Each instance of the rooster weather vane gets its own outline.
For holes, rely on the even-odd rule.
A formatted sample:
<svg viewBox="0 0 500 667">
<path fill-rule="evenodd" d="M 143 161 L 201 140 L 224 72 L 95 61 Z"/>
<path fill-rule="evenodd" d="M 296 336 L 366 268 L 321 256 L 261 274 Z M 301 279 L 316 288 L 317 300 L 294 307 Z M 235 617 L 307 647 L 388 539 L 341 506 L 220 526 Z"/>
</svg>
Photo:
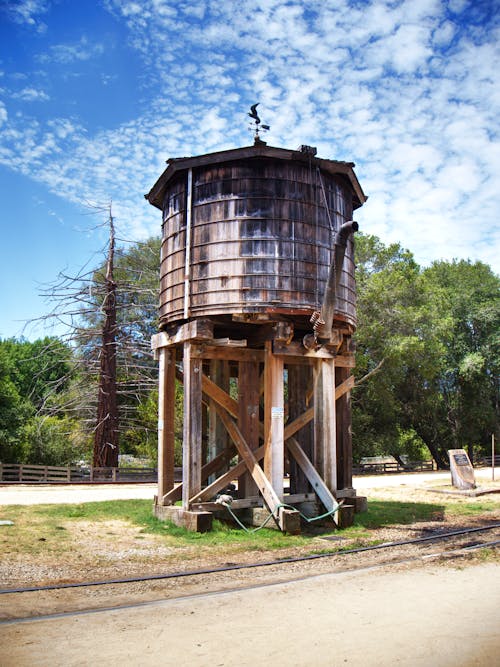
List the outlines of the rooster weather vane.
<svg viewBox="0 0 500 667">
<path fill-rule="evenodd" d="M 251 109 L 248 115 L 252 120 L 250 127 L 251 130 L 255 132 L 254 138 L 256 143 L 260 141 L 259 133 L 262 131 L 267 131 L 270 129 L 270 125 L 262 124 L 260 118 L 257 112 L 257 106 L 259 106 L 259 103 L 255 103 L 257 104 L 252 105 L 250 109 Z"/>
</svg>

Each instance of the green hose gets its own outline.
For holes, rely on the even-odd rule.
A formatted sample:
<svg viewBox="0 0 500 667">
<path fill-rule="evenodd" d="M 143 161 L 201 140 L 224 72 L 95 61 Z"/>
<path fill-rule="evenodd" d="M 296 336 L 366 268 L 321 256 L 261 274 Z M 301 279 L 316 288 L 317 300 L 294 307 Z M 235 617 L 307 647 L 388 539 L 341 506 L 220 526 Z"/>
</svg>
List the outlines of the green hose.
<svg viewBox="0 0 500 667">
<path fill-rule="evenodd" d="M 279 504 L 269 515 L 261 525 L 253 529 L 248 529 L 238 518 L 231 508 L 229 503 L 222 503 L 222 505 L 227 508 L 228 511 L 237 524 L 246 532 L 250 534 L 256 533 L 267 525 L 272 518 L 276 518 L 278 512 L 280 508 L 290 509 L 299 512 L 300 517 L 309 523 L 329 517 L 338 511 L 342 503 L 337 504 L 335 508 L 323 514 L 313 517 L 308 517 L 291 505 L 283 504 Z"/>
</svg>

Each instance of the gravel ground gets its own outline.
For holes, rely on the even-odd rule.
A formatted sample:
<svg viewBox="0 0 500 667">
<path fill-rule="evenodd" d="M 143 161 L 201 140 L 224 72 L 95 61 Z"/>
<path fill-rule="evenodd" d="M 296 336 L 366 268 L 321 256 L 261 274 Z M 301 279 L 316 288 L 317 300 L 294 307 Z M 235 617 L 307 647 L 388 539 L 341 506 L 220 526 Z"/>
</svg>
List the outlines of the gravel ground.
<svg viewBox="0 0 500 667">
<path fill-rule="evenodd" d="M 498 638 L 500 574 L 498 551 L 474 552 L 455 561 L 441 560 L 436 542 L 346 555 L 335 555 L 306 561 L 172 579 L 0 595 L 0 640 L 3 644 L 1 666 L 142 665 L 249 665 L 338 667 L 347 663 L 364 667 L 392 664 L 443 667 L 489 666 L 497 663 L 500 647 Z M 167 547 L 160 536 L 140 532 L 140 528 L 119 520 L 91 522 L 80 519 L 60 527 L 68 541 L 63 549 L 44 541 L 37 553 L 3 553 L 0 562 L 0 579 L 5 587 L 56 582 L 91 581 L 194 570 L 225 565 L 269 561 L 353 544 L 339 533 L 329 540 L 317 535 L 308 546 L 265 552 L 226 550 L 222 553 L 193 546 L 178 548 Z M 392 525 L 369 531 L 369 541 L 394 542 L 439 532 L 500 522 L 500 495 L 469 497 L 441 493 L 451 491 L 449 473 L 414 474 L 356 478 L 355 487 L 371 501 L 422 502 L 441 507 L 473 503 L 480 510 L 468 516 L 438 510 L 430 520 L 406 525 Z M 0 487 L 0 520 L 2 504 L 76 503 L 117 498 L 153 498 L 156 485 L 73 486 L 69 487 Z M 491 470 L 483 469 L 475 474 L 479 487 L 500 492 L 500 482 L 491 483 Z M 452 541 L 448 548 L 463 546 L 469 538 Z M 492 502 L 482 510 L 484 499 Z M 46 620 L 28 620 L 45 615 Z"/>
<path fill-rule="evenodd" d="M 341 546 L 347 548 L 357 545 L 356 538 L 345 539 L 340 533 L 329 539 L 319 536 L 312 538 L 307 547 L 293 547 L 278 551 L 243 551 L 239 546 L 233 553 L 229 546 L 222 552 L 197 546 L 174 547 L 166 546 L 161 536 L 143 533 L 140 528 L 121 520 L 92 522 L 80 519 L 61 525 L 61 533 L 71 548 L 57 549 L 57 545 L 47 542 L 35 553 L 4 553 L 0 561 L 0 578 L 3 588 L 136 577 L 174 572 L 182 572 L 241 563 L 264 562 L 299 556 L 316 551 L 332 551 Z M 256 581 L 270 583 L 282 582 L 292 576 L 304 577 L 349 569 L 372 567 L 389 562 L 410 561 L 434 553 L 438 547 L 431 543 L 426 546 L 403 546 L 391 551 L 379 550 L 348 556 L 340 555 L 282 566 L 275 565 L 264 568 L 233 571 L 208 575 L 106 586 L 0 596 L 0 619 L 30 616 L 35 609 L 40 613 L 50 613 L 156 600 L 248 586 Z M 371 479 L 371 488 L 364 488 L 369 501 L 382 499 L 395 501 L 433 503 L 439 508 L 444 497 L 447 506 L 467 503 L 480 504 L 485 496 L 473 499 L 461 496 L 442 496 L 435 491 L 450 490 L 445 476 L 436 473 L 423 479 L 421 475 L 398 475 L 399 485 L 387 477 L 363 478 L 365 486 Z M 369 543 L 411 540 L 438 531 L 448 531 L 500 522 L 500 495 L 486 496 L 494 500 L 496 509 L 466 517 L 437 511 L 433 520 L 407 525 L 388 526 L 369 531 Z M 95 500 L 116 493 L 123 498 L 127 493 L 153 495 L 153 485 L 128 486 L 79 488 L 74 490 L 78 497 Z M 16 499 L 21 491 L 33 500 L 47 501 L 49 488 L 15 488 L 1 489 Z M 55 494 L 60 494 L 64 489 L 51 487 Z M 67 499 L 73 489 L 65 489 Z M 378 486 L 382 482 L 388 482 L 388 486 Z"/>
</svg>

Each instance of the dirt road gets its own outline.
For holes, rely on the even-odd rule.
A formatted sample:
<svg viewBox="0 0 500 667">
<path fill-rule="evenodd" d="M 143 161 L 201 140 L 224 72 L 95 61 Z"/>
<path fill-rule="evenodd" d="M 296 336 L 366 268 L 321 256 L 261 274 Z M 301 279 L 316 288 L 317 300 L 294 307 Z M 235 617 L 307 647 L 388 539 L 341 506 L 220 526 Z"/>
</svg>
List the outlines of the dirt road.
<svg viewBox="0 0 500 667">
<path fill-rule="evenodd" d="M 157 484 L 120 484 L 88 485 L 84 484 L 62 485 L 16 485 L 0 486 L 0 506 L 16 504 L 25 505 L 45 503 L 77 503 L 118 499 L 152 499 L 157 492 Z M 450 480 L 450 471 L 436 471 L 421 473 L 356 476 L 353 484 L 361 496 L 366 489 L 404 486 L 415 487 L 433 482 L 439 484 Z M 492 477 L 491 468 L 484 468 L 474 471 L 478 485 L 488 485 Z M 499 471 L 496 479 L 500 477 Z"/>
<path fill-rule="evenodd" d="M 91 588 L 19 596 L 22 614 L 0 613 L 3 618 L 28 618 L 0 623 L 0 663 L 1 667 L 102 665 L 124 667 L 170 665 L 178 667 L 207 666 L 339 667 L 348 664 L 358 666 L 492 667 L 500 664 L 500 568 L 498 558 L 491 557 L 486 562 L 457 560 L 446 565 L 427 560 L 390 566 L 359 558 L 353 567 L 373 565 L 362 570 L 341 571 L 345 566 L 320 560 L 321 573 L 297 564 L 292 573 L 298 580 L 286 583 L 249 569 L 218 593 L 206 578 L 182 587 L 164 594 L 159 583 L 151 593 L 130 587 L 108 592 Z M 102 486 L 98 487 L 0 487 L 0 505 L 57 502 L 82 502 L 114 498 L 152 498 L 156 485 Z M 356 486 L 370 496 L 415 502 L 415 494 L 418 486 L 427 482 L 419 474 L 363 478 Z M 116 558 L 125 536 L 124 528 L 111 530 L 107 524 L 101 529 L 112 538 L 113 561 L 122 575 L 124 564 Z M 416 536 L 410 524 L 376 532 L 382 541 Z M 94 567 L 97 550 L 103 546 L 93 526 L 89 563 Z M 42 607 L 47 612 L 74 609 L 70 613 L 32 619 Z M 483 518 L 488 524 L 498 520 L 498 512 L 489 510 Z M 0 598 L 0 606 L 14 604 L 11 594 Z M 58 579 L 50 569 L 35 579 Z M 418 533 L 428 524 L 435 530 L 436 521 L 418 524 Z M 155 559 L 152 570 L 165 569 Z M 434 473 L 432 479 L 438 481 L 444 473 Z M 446 529 L 456 524 L 446 521 Z"/>
<path fill-rule="evenodd" d="M 103 610 L 41 620 L 17 622 L 0 626 L 3 667 L 100 665 L 115 666 L 231 666 L 336 667 L 348 664 L 363 667 L 389 665 L 447 667 L 491 666 L 500 664 L 500 568 L 492 562 L 462 568 L 437 565 L 398 570 L 388 568 L 323 575 L 301 581 L 153 603 L 116 610 Z"/>
</svg>

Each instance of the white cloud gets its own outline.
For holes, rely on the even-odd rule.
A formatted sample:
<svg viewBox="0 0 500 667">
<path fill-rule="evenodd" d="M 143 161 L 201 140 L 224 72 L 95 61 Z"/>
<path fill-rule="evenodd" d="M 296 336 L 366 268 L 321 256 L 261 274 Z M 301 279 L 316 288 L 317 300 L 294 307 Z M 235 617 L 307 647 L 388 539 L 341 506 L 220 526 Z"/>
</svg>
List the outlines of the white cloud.
<svg viewBox="0 0 500 667">
<path fill-rule="evenodd" d="M 0 127 L 5 124 L 8 118 L 8 114 L 4 104 L 0 101 Z"/>
<path fill-rule="evenodd" d="M 51 46 L 48 52 L 40 55 L 38 59 L 42 63 L 56 62 L 63 64 L 68 64 L 77 61 L 86 61 L 91 59 L 104 53 L 104 45 L 99 43 L 92 43 L 86 36 L 82 36 L 79 42 L 70 44 L 59 44 Z"/>
<path fill-rule="evenodd" d="M 35 29 L 39 32 L 44 32 L 46 29 L 46 24 L 42 22 L 38 19 L 38 15 L 46 13 L 49 9 L 51 4 L 50 0 L 13 0 L 2 4 L 0 10 L 6 13 L 7 17 L 16 23 L 25 24 Z"/>
<path fill-rule="evenodd" d="M 12 94 L 11 97 L 14 99 L 18 99 L 25 102 L 46 101 L 50 99 L 48 94 L 44 91 L 29 87 L 23 89 Z"/>
<path fill-rule="evenodd" d="M 398 241 L 415 252 L 420 261 L 457 256 L 492 259 L 500 246 L 498 222 L 500 84 L 498 66 L 500 36 L 498 21 L 471 30 L 447 11 L 445 3 L 434 0 L 383 2 L 265 0 L 237 3 L 225 0 L 216 3 L 194 0 L 182 6 L 173 0 L 107 0 L 106 7 L 127 27 L 130 45 L 143 59 L 150 98 L 140 114 L 119 127 L 96 131 L 63 118 L 43 123 L 24 114 L 18 119 L 5 117 L 0 162 L 45 182 L 52 190 L 71 200 L 113 200 L 119 222 L 137 239 L 159 231 L 160 215 L 141 198 L 161 173 L 167 157 L 201 153 L 252 143 L 246 112 L 251 103 L 260 102 L 261 118 L 272 127 L 265 139 L 272 145 L 292 147 L 305 143 L 318 146 L 320 157 L 358 162 L 357 173 L 370 199 L 357 215 L 365 232 L 379 234 L 384 241 Z M 102 46 L 84 39 L 76 44 L 61 44 L 46 52 L 47 59 L 66 65 L 102 54 Z M 454 13 L 462 12 L 466 5 L 456 0 L 447 4 Z M 479 211 L 485 223 L 481 228 L 476 223 Z"/>
<path fill-rule="evenodd" d="M 463 11 L 466 7 L 468 3 L 468 0 L 448 0 L 448 4 L 450 11 L 451 11 L 457 14 Z"/>
</svg>

